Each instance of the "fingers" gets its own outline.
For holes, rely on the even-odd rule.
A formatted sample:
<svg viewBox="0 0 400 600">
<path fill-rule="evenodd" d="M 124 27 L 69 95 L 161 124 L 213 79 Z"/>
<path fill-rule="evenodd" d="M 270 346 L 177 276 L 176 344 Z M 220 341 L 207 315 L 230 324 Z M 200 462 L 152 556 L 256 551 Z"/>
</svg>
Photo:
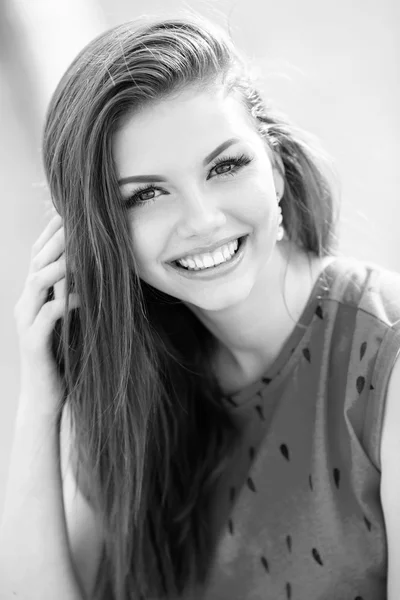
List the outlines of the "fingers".
<svg viewBox="0 0 400 600">
<path fill-rule="evenodd" d="M 54 384 L 59 374 L 55 365 L 52 350 L 52 334 L 56 321 L 65 316 L 66 293 L 66 267 L 64 231 L 61 216 L 56 216 L 48 224 L 32 248 L 29 273 L 26 279 L 23 291 L 14 309 L 14 315 L 18 332 L 21 360 L 23 366 L 24 380 L 29 381 L 28 387 L 37 383 L 41 389 L 44 381 L 48 383 L 53 394 Z M 76 308 L 81 305 L 78 294 L 72 292 L 68 297 L 69 310 Z M 54 288 L 54 295 L 49 295 L 50 288 Z"/>
<path fill-rule="evenodd" d="M 34 243 L 32 250 L 31 259 L 29 272 L 31 273 L 41 269 L 59 258 L 65 249 L 64 228 L 61 226 L 53 232 L 51 236 L 41 239 L 46 240 L 38 252 Z M 47 233 L 53 230 L 49 229 Z"/>
<path fill-rule="evenodd" d="M 34 271 L 30 272 L 26 280 L 23 292 L 15 308 L 14 313 L 17 319 L 18 327 L 23 329 L 31 326 L 42 306 L 52 302 L 45 302 L 49 288 L 65 278 L 66 267 L 64 254 L 56 261 L 49 264 L 38 271 Z M 64 303 L 64 296 L 59 295 L 57 299 Z"/>
<path fill-rule="evenodd" d="M 66 267 L 64 230 L 61 217 L 57 214 L 48 224 L 32 247 L 30 267 L 22 294 L 14 308 L 14 314 L 19 332 L 23 336 L 26 331 L 31 328 L 40 314 L 41 323 L 50 312 L 50 317 L 60 318 L 63 314 L 65 305 L 66 287 Z M 49 291 L 52 287 L 55 293 L 49 296 Z"/>
<path fill-rule="evenodd" d="M 54 289 L 54 299 L 64 298 L 66 294 L 66 280 L 64 276 L 63 278 L 56 282 L 53 287 Z"/>
<path fill-rule="evenodd" d="M 40 363 L 45 357 L 49 357 L 48 352 L 51 342 L 51 333 L 57 320 L 64 316 L 65 303 L 64 299 L 57 299 L 46 303 L 42 306 L 35 319 L 32 325 L 20 332 L 20 348 L 23 352 L 25 356 L 30 357 L 29 362 Z M 80 306 L 80 300 L 77 294 L 71 293 L 69 296 L 69 310 L 76 308 Z"/>
<path fill-rule="evenodd" d="M 32 256 L 37 255 L 41 251 L 44 246 L 52 237 L 62 225 L 62 220 L 61 215 L 57 214 L 50 220 L 48 224 L 39 237 L 35 242 L 32 247 Z"/>
<path fill-rule="evenodd" d="M 47 336 L 53 328 L 56 321 L 64 315 L 65 301 L 63 297 L 44 304 L 41 308 L 30 330 L 30 339 L 39 340 Z M 72 293 L 69 296 L 69 310 L 76 308 L 80 305 L 80 300 L 78 294 Z"/>
</svg>

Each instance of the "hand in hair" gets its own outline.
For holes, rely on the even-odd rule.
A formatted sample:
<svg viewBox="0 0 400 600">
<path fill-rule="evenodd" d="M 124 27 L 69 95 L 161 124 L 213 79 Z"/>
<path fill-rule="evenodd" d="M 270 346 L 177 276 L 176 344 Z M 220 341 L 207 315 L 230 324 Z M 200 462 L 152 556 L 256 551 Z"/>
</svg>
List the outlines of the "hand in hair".
<svg viewBox="0 0 400 600">
<path fill-rule="evenodd" d="M 56 321 L 63 316 L 65 303 L 65 280 L 66 266 L 64 253 L 64 230 L 60 216 L 56 215 L 49 223 L 33 246 L 29 271 L 23 291 L 15 307 L 14 312 L 19 338 L 21 369 L 21 386 L 20 397 L 25 400 L 31 398 L 40 399 L 36 406 L 37 410 L 55 414 L 60 402 L 62 393 L 61 382 L 56 366 L 52 349 L 52 334 Z M 69 294 L 69 309 L 75 308 L 80 304 L 77 294 Z"/>
</svg>

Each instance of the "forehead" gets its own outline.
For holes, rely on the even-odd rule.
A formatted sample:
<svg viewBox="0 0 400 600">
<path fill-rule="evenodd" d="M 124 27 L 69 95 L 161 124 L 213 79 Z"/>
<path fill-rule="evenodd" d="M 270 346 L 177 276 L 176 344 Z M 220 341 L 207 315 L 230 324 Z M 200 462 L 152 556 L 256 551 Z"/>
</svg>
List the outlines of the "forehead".
<svg viewBox="0 0 400 600">
<path fill-rule="evenodd" d="M 200 159 L 229 137 L 239 137 L 247 141 L 254 141 L 259 138 L 243 104 L 233 95 L 227 96 L 220 90 L 211 92 L 184 92 L 173 98 L 166 99 L 148 107 L 142 108 L 140 112 L 128 116 L 113 137 L 113 154 L 120 176 L 130 174 L 133 166 L 138 169 L 153 164 L 165 164 L 178 156 L 183 159 Z"/>
</svg>

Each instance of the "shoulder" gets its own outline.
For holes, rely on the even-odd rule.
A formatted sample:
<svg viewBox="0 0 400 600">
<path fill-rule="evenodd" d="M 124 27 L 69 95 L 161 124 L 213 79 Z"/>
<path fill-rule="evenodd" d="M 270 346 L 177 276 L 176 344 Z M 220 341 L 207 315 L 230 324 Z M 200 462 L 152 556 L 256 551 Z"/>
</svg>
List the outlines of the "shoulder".
<svg viewBox="0 0 400 600">
<path fill-rule="evenodd" d="M 101 559 L 101 553 L 103 546 L 100 522 L 90 503 L 89 487 L 84 475 L 83 469 L 79 469 L 77 462 L 73 441 L 70 418 L 68 408 L 64 408 L 60 431 L 60 452 L 65 518 L 69 541 L 71 556 L 81 583 L 86 593 L 90 595 L 93 589 L 99 564 Z"/>
<path fill-rule="evenodd" d="M 388 383 L 381 436 L 381 485 L 380 494 L 386 529 L 388 549 L 388 600 L 394 600 L 400 597 L 400 573 L 399 569 L 400 561 L 400 473 L 399 469 L 400 461 L 400 355 L 397 355 Z"/>
<path fill-rule="evenodd" d="M 331 300 L 336 300 L 339 304 L 354 308 L 363 313 L 368 317 L 375 318 L 390 327 L 400 319 L 400 273 L 369 261 L 365 261 L 352 257 L 338 256 L 330 268 L 331 278 L 327 298 Z"/>
<path fill-rule="evenodd" d="M 91 505 L 90 489 L 89 480 L 85 473 L 84 465 L 80 463 L 77 450 L 74 441 L 74 437 L 70 412 L 67 405 L 63 410 L 60 429 L 60 450 L 61 466 L 63 477 L 63 483 L 70 479 L 76 489 L 76 493 L 78 493 L 85 498 L 86 502 Z"/>
<path fill-rule="evenodd" d="M 396 465 L 396 478 L 399 482 L 399 493 L 400 491 L 400 474 L 399 470 L 400 458 L 400 354 L 399 352 L 394 363 L 388 383 L 382 422 L 381 447 L 381 453 L 382 475 L 386 477 L 388 471 Z M 398 500 L 400 501 L 400 494 Z"/>
<path fill-rule="evenodd" d="M 400 461 L 400 353 L 398 353 L 389 378 L 385 401 L 382 424 L 381 447 L 381 456 L 382 472 L 388 468 L 390 469 L 393 463 L 396 463 L 397 471 Z"/>
</svg>

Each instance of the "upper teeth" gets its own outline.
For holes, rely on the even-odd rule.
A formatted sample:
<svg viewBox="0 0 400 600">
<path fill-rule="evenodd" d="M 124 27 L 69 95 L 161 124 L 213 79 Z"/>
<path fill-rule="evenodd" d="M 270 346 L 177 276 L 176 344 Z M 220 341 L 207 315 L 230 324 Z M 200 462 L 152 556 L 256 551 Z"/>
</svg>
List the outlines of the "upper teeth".
<svg viewBox="0 0 400 600">
<path fill-rule="evenodd" d="M 198 269 L 205 268 L 217 265 L 230 259 L 235 252 L 238 246 L 238 240 L 236 240 L 218 248 L 211 253 L 207 253 L 199 255 L 194 255 L 188 256 L 177 261 L 178 263 L 187 268 Z"/>
</svg>

